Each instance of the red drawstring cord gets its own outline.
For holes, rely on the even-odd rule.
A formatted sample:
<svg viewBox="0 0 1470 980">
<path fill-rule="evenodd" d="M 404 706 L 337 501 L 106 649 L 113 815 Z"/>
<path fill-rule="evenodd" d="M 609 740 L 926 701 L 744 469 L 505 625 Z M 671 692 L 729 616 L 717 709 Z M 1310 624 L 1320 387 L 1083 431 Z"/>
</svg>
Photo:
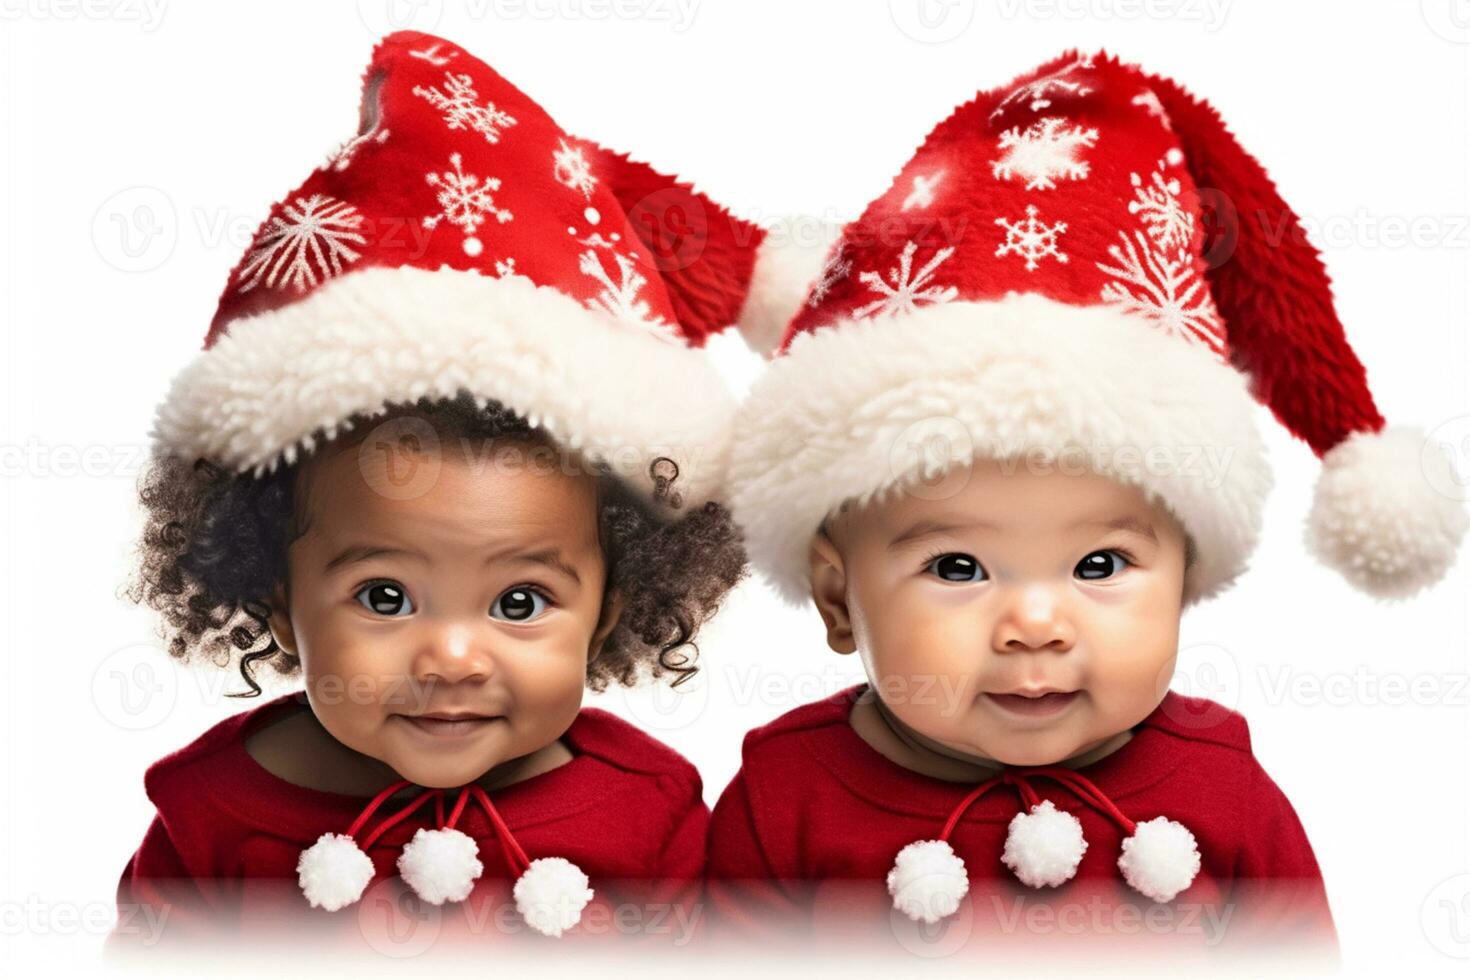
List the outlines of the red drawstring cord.
<svg viewBox="0 0 1470 980">
<path fill-rule="evenodd" d="M 1059 767 L 1044 767 L 1025 770 L 1025 775 L 1049 778 L 1064 785 L 1085 801 L 1111 818 L 1123 831 L 1125 836 L 1130 836 L 1135 832 L 1136 824 L 1119 810 L 1099 787 L 1075 770 Z"/>
<path fill-rule="evenodd" d="M 461 788 L 455 804 L 446 821 L 444 814 L 444 789 L 427 789 L 416 797 L 406 806 L 381 821 L 359 846 L 365 853 L 385 833 L 419 809 L 426 800 L 434 798 L 437 826 L 443 829 L 453 829 L 465 811 L 472 796 L 485 812 L 493 827 L 507 865 L 518 874 L 523 873 L 531 862 L 516 840 L 484 790 L 479 786 L 471 784 Z M 348 829 L 347 836 L 355 839 L 358 833 L 389 797 L 406 787 L 413 785 L 410 781 L 400 780 L 381 791 L 363 810 Z M 951 825 L 959 819 L 960 810 L 951 819 Z M 999 778 L 981 789 L 1000 783 Z M 971 797 L 978 797 L 978 792 Z"/>
<path fill-rule="evenodd" d="M 474 794 L 493 826 L 508 866 L 518 875 L 525 872 L 531 862 L 514 837 L 494 806 L 485 790 L 477 785 L 470 785 L 467 789 Z"/>
<path fill-rule="evenodd" d="M 956 825 L 970 806 L 996 786 L 1013 785 L 1021 799 L 1023 811 L 1028 811 L 1040 803 L 1041 799 L 1030 783 L 1029 778 L 1041 777 L 1051 779 L 1069 789 L 1084 802 L 1101 811 L 1120 826 L 1126 836 L 1132 836 L 1137 825 L 1118 809 L 1100 788 L 1076 771 L 1062 767 L 1030 767 L 1022 769 L 1008 770 L 974 788 L 952 811 L 938 839 L 947 842 Z"/>
<path fill-rule="evenodd" d="M 942 830 L 938 840 L 947 841 L 955 826 L 963 814 L 973 803 L 992 789 L 1002 783 L 1004 776 L 1000 776 L 987 781 L 974 788 L 953 810 Z"/>
<path fill-rule="evenodd" d="M 422 803 L 431 797 L 442 796 L 443 790 L 439 789 L 429 789 L 414 799 L 410 804 L 391 816 L 383 820 L 369 836 L 359 845 L 364 852 L 368 851 L 372 846 L 385 832 L 405 819 L 420 807 Z"/>
<path fill-rule="evenodd" d="M 442 816 L 442 796 L 440 811 L 440 826 L 446 829 L 453 829 L 463 812 L 470 798 L 470 791 L 468 786 L 461 789 L 456 805 L 455 805 L 446 824 Z"/>
<path fill-rule="evenodd" d="M 360 814 L 346 832 L 346 836 L 355 838 L 357 833 L 366 822 L 387 799 L 395 793 L 404 788 L 413 784 L 409 781 L 401 780 L 394 783 L 383 790 L 372 800 Z"/>
<path fill-rule="evenodd" d="M 382 821 L 362 843 L 361 847 L 365 852 L 387 831 L 417 810 L 425 800 L 431 797 L 435 800 L 436 808 L 437 826 L 442 829 L 452 829 L 465 809 L 469 799 L 469 789 L 467 787 L 461 790 L 458 800 L 447 822 L 443 819 L 443 800 L 445 789 L 429 789 L 414 799 L 409 805 Z M 353 836 L 364 818 L 360 817 L 349 836 Z M 371 806 L 376 806 L 389 791 L 385 790 Z M 400 785 L 410 785 L 406 781 Z"/>
<path fill-rule="evenodd" d="M 1022 799 L 1023 809 L 1028 811 L 1038 805 L 1041 801 L 1039 796 L 1027 780 L 1021 774 L 1010 774 Z"/>
<path fill-rule="evenodd" d="M 1039 798 L 1021 774 L 1006 770 L 1000 775 L 979 785 L 966 796 L 953 810 L 938 839 L 946 842 L 958 822 L 971 805 L 992 789 L 1000 785 L 1014 785 L 1024 804 L 1028 808 L 1038 802 Z"/>
</svg>

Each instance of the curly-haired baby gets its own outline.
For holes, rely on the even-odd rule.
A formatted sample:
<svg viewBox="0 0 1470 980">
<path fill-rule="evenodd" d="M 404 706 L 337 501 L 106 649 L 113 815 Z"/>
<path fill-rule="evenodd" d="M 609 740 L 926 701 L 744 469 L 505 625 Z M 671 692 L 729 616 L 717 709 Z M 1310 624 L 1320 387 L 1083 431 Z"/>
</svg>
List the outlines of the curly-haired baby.
<svg viewBox="0 0 1470 980">
<path fill-rule="evenodd" d="M 229 281 L 203 351 L 177 379 L 157 418 L 155 458 L 140 490 L 147 517 L 136 597 L 162 613 L 174 657 L 236 666 L 254 697 L 262 670 L 302 679 L 305 688 L 229 718 L 148 769 L 144 784 L 159 813 L 121 878 L 118 902 L 161 905 L 175 924 L 300 927 L 347 923 L 351 936 L 459 902 L 458 926 L 480 933 L 629 931 L 680 934 L 694 923 L 708 817 L 697 772 L 680 755 L 608 712 L 581 706 L 584 689 L 663 678 L 677 685 L 694 670 L 696 633 L 744 571 L 743 550 L 727 511 L 713 499 L 726 449 L 731 402 L 700 347 L 705 334 L 735 320 L 751 257 L 731 243 L 736 221 L 693 190 L 563 133 L 536 104 L 456 46 L 407 32 L 382 41 L 365 76 L 361 132 L 273 209 Z M 702 215 L 704 240 L 663 274 L 648 259 L 660 244 L 623 205 L 655 195 Z M 451 91 L 493 109 L 480 126 L 461 126 L 445 108 Z M 472 177 L 483 192 L 469 208 L 454 191 Z"/>
</svg>

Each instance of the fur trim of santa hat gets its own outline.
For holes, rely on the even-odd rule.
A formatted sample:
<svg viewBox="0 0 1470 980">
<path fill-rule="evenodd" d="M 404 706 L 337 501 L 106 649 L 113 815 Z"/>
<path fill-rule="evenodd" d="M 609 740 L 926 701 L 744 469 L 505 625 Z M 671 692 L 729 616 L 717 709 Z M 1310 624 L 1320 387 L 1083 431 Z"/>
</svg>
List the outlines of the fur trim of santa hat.
<svg viewBox="0 0 1470 980">
<path fill-rule="evenodd" d="M 751 560 L 790 603 L 808 600 L 807 555 L 811 536 L 831 510 L 846 500 L 865 502 L 981 457 L 1022 453 L 1064 461 L 1067 448 L 1112 447 L 1112 452 L 1085 457 L 1104 474 L 1139 486 L 1167 502 L 1196 542 L 1197 559 L 1185 582 L 1192 599 L 1211 594 L 1238 575 L 1258 536 L 1263 503 L 1273 481 L 1254 421 L 1254 406 L 1244 377 L 1196 353 L 1142 321 L 1106 306 L 1075 306 L 1034 294 L 1017 294 L 995 302 L 935 304 L 894 320 L 845 320 L 825 329 L 799 333 L 756 383 L 741 413 L 731 469 L 733 510 L 744 529 Z M 1141 375 L 1174 379 L 1167 393 L 1135 383 Z M 1180 479 L 1177 469 L 1208 466 L 1213 480 Z M 1151 448 L 1160 450 L 1161 466 L 1149 466 Z M 1222 446 L 1213 456 L 1192 447 Z"/>
<path fill-rule="evenodd" d="M 642 164 L 566 133 L 533 101 L 486 65 L 448 40 L 402 31 L 380 41 L 364 74 L 360 132 L 273 208 L 227 283 L 202 352 L 175 379 L 154 425 L 155 453 L 210 459 L 235 472 L 265 473 L 347 428 L 353 416 L 374 417 L 393 405 L 466 392 L 481 403 L 500 402 L 543 428 L 566 448 L 601 463 L 649 495 L 665 496 L 651 466 L 666 457 L 678 467 L 677 497 L 685 507 L 700 504 L 721 488 L 734 401 L 701 347 L 707 337 L 734 322 L 744 300 L 760 232 L 688 186 Z"/>
<path fill-rule="evenodd" d="M 887 191 L 845 230 L 736 419 L 729 494 L 753 561 L 789 601 L 803 602 L 809 593 L 807 549 L 822 521 L 845 502 L 878 499 L 981 457 L 1084 462 L 1094 471 L 1140 488 L 1174 512 L 1193 541 L 1198 560 L 1185 579 L 1190 603 L 1224 590 L 1245 569 L 1257 540 L 1272 475 L 1253 421 L 1261 402 L 1324 462 L 1307 533 L 1312 552 L 1370 595 L 1399 598 L 1432 583 L 1452 564 L 1469 523 L 1462 502 L 1438 490 L 1418 432 L 1386 427 L 1336 314 L 1324 265 L 1261 165 L 1240 146 L 1213 108 L 1166 80 L 1109 57 L 1067 53 L 1006 86 L 980 94 L 937 126 Z M 1206 235 L 1206 204 L 1221 226 Z"/>
</svg>

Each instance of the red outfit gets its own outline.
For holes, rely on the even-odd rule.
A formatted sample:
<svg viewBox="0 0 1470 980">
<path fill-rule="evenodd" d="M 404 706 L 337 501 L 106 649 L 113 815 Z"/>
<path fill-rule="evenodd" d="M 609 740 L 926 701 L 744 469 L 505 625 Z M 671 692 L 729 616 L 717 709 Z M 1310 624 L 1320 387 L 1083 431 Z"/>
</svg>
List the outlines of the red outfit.
<svg viewBox="0 0 1470 980">
<path fill-rule="evenodd" d="M 132 902 L 166 910 L 165 934 L 191 932 L 185 927 L 222 927 L 232 932 L 268 927 L 331 929 L 334 924 L 361 942 L 365 930 L 402 931 L 383 916 L 433 917 L 436 929 L 455 928 L 479 934 L 527 933 L 509 896 L 513 878 L 483 810 L 470 806 L 456 827 L 476 840 L 484 870 L 466 902 L 434 908 L 417 901 L 397 876 L 396 858 L 417 829 L 437 825 L 432 802 L 387 832 L 367 850 L 377 873 L 361 901 L 334 913 L 311 907 L 297 886 L 297 858 L 325 832 L 345 833 L 368 800 L 296 786 L 265 770 L 246 750 L 247 735 L 305 704 L 303 695 L 292 693 L 222 721 L 186 747 L 151 765 L 143 781 L 158 813 L 118 884 L 119 932 L 136 917 Z M 530 858 L 558 856 L 573 862 L 589 875 L 595 896 L 572 935 L 612 932 L 656 935 L 694 926 L 688 917 L 697 913 L 708 818 L 696 769 L 676 752 L 606 711 L 585 707 L 563 737 L 574 757 L 560 767 L 492 792 L 493 804 Z M 405 805 L 395 798 L 380 811 L 385 815 Z"/>
<path fill-rule="evenodd" d="M 1103 813 L 1057 783 L 1036 781 L 1041 797 L 1079 818 L 1088 846 L 1074 878 L 1055 888 L 1028 889 L 1001 861 L 1009 822 L 1021 808 L 1016 792 L 1005 786 L 982 797 L 963 816 L 949 839 L 971 878 L 966 904 L 941 930 L 985 933 L 987 945 L 998 935 L 1023 931 L 1023 943 L 1117 932 L 1150 940 L 1161 935 L 1204 948 L 1238 939 L 1246 947 L 1267 940 L 1335 947 L 1335 935 L 1319 868 L 1301 824 L 1286 798 L 1254 758 L 1244 717 L 1213 702 L 1170 692 L 1120 749 L 1080 771 L 1134 822 L 1165 815 L 1189 828 L 1197 840 L 1203 866 L 1192 884 L 1167 905 L 1159 905 L 1129 888 L 1116 866 L 1124 834 Z M 906 942 L 917 926 L 894 910 L 884 881 L 901 847 L 935 837 L 971 787 L 921 775 L 891 762 L 866 743 L 848 723 L 860 686 L 790 712 L 745 737 L 742 767 L 715 806 L 710 830 L 708 870 L 713 913 L 727 929 L 742 933 L 843 934 Z M 933 929 L 915 941 L 936 942 Z"/>
</svg>

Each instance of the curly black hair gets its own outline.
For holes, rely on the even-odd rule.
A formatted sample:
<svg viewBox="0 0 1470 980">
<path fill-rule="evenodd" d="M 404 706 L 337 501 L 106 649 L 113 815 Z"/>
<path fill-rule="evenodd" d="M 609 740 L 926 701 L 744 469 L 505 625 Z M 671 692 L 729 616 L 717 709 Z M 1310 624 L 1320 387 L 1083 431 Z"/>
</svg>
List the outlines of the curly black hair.
<svg viewBox="0 0 1470 980">
<path fill-rule="evenodd" d="M 235 660 L 249 691 L 230 695 L 253 698 L 263 691 L 254 674 L 259 665 L 288 676 L 300 670 L 299 659 L 277 645 L 268 626 L 273 592 L 287 581 L 287 551 L 305 531 L 301 505 L 307 488 L 300 458 L 263 476 L 230 472 L 210 460 L 163 455 L 154 457 L 138 486 L 145 517 L 137 575 L 127 595 L 161 613 L 169 654 L 185 662 L 203 657 L 224 668 Z M 631 687 L 646 676 L 672 675 L 676 687 L 697 672 L 695 634 L 745 572 L 745 551 L 728 509 L 713 501 L 680 515 L 676 465 L 663 457 L 654 463 L 655 501 L 644 498 L 601 467 L 596 470 L 600 538 L 608 570 L 606 593 L 618 592 L 624 601 L 621 616 L 598 656 L 589 661 L 586 683 L 596 691 L 612 682 Z M 428 422 L 442 439 L 482 439 L 552 446 L 550 437 L 498 402 L 485 406 L 465 392 L 457 397 L 391 405 L 371 422 L 409 414 Z M 316 446 L 315 453 L 346 448 L 361 440 L 368 416 L 355 416 L 336 439 Z"/>
</svg>

